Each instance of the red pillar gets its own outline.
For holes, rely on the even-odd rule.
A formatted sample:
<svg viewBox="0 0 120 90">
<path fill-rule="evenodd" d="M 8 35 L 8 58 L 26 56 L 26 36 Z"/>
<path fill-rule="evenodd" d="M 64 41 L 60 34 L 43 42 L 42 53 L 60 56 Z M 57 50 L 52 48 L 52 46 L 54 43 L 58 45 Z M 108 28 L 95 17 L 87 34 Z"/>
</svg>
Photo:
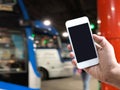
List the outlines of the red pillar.
<svg viewBox="0 0 120 90">
<path fill-rule="evenodd" d="M 120 0 L 98 0 L 98 17 L 99 25 L 99 29 L 102 35 L 106 37 L 114 47 L 117 60 L 118 60 L 119 63 L 120 61 Z M 101 85 L 102 90 L 120 90 L 115 88 L 115 87 L 108 85 L 104 83 L 102 83 L 102 87 Z"/>
</svg>

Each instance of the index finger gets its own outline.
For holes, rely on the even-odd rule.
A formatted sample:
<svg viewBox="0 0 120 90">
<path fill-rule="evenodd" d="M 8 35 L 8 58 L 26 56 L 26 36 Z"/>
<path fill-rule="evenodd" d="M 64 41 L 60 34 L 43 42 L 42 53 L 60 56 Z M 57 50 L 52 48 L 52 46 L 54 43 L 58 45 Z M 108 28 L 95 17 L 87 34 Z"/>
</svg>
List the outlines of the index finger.
<svg viewBox="0 0 120 90">
<path fill-rule="evenodd" d="M 68 50 L 70 50 L 71 52 L 72 48 L 70 44 L 69 43 L 67 46 Z"/>
</svg>

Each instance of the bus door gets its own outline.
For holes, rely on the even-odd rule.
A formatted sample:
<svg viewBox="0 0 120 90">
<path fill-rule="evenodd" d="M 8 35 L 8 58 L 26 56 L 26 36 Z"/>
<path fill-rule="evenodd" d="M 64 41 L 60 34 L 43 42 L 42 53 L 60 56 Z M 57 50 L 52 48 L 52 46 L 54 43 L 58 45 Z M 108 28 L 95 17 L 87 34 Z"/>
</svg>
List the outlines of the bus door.
<svg viewBox="0 0 120 90">
<path fill-rule="evenodd" d="M 28 86 L 28 82 L 25 81 L 28 81 L 27 74 L 28 76 L 28 60 L 26 41 L 25 34 L 24 30 L 20 31 L 22 30 L 17 30 L 4 28 L 0 28 L 0 81 L 1 81 L 17 84 L 21 85 Z"/>
</svg>

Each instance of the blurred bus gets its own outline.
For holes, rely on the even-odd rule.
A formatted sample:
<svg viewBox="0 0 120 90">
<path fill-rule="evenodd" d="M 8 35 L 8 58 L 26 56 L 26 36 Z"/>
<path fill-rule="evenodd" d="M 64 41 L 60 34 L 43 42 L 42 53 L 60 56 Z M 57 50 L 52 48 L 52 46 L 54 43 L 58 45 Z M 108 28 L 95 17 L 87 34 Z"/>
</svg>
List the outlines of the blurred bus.
<svg viewBox="0 0 120 90">
<path fill-rule="evenodd" d="M 16 89 L 23 90 L 40 90 L 40 75 L 37 69 L 36 63 L 36 59 L 33 46 L 32 30 L 30 26 L 25 26 L 27 25 L 21 27 L 19 22 L 21 18 L 24 21 L 30 20 L 25 7 L 23 3 L 23 0 L 0 0 L 0 89 L 5 90 L 18 90 Z"/>
<path fill-rule="evenodd" d="M 39 70 L 41 74 L 41 78 L 44 80 L 49 78 L 64 77 L 72 76 L 73 74 L 73 64 L 72 66 L 71 60 L 69 56 L 69 53 L 67 49 L 67 46 L 62 47 L 62 45 L 59 33 L 57 31 L 54 27 L 50 26 L 46 26 L 42 23 L 39 21 L 35 21 L 36 29 L 35 27 L 33 38 L 34 36 L 34 47 L 36 48 L 35 53 L 36 51 L 36 55 L 38 70 Z"/>
</svg>

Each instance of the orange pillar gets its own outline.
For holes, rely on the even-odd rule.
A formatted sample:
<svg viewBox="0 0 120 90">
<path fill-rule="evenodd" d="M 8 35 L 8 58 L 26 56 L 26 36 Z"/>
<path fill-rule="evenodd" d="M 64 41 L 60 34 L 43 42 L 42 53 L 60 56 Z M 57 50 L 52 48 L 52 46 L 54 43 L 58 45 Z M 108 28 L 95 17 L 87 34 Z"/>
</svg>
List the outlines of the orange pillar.
<svg viewBox="0 0 120 90">
<path fill-rule="evenodd" d="M 119 63 L 120 61 L 120 0 L 98 0 L 98 15 L 99 29 L 102 35 L 106 37 L 114 47 L 117 60 L 118 60 Z M 102 86 L 101 87 L 102 90 L 120 90 L 112 86 L 108 85 L 104 83 L 101 83 Z"/>
</svg>

